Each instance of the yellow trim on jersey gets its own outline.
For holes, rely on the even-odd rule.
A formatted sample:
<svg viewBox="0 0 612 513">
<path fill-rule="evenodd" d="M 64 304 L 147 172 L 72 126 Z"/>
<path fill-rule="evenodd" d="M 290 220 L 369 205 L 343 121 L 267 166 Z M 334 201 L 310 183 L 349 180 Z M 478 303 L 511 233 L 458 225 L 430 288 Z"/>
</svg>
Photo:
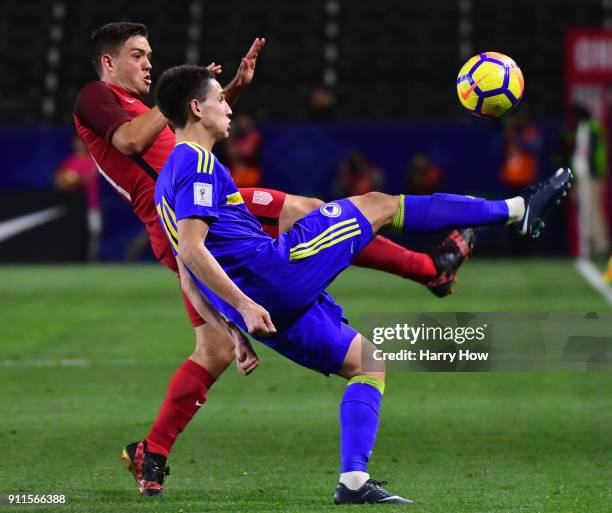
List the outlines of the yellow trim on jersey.
<svg viewBox="0 0 612 513">
<path fill-rule="evenodd" d="M 290 254 L 290 260 L 297 260 L 310 257 L 316 254 L 322 250 L 332 246 L 341 242 L 347 239 L 361 234 L 362 233 L 358 226 L 354 226 L 353 229 L 357 227 L 357 230 L 335 239 L 330 242 L 304 252 Z"/>
<path fill-rule="evenodd" d="M 162 209 L 162 212 L 164 221 L 172 236 L 178 241 L 178 235 L 177 231 L 170 221 L 168 213 L 166 209 Z"/>
<path fill-rule="evenodd" d="M 204 155 L 204 161 L 201 167 L 199 172 L 205 173 L 212 174 L 214 161 L 214 155 L 205 148 L 199 144 L 192 141 L 185 143 L 197 151 L 200 150 Z"/>
<path fill-rule="evenodd" d="M 196 152 L 198 156 L 198 161 L 196 171 L 198 173 L 202 172 L 202 168 L 203 152 L 198 148 L 192 144 L 190 143 L 185 143 Z"/>
<path fill-rule="evenodd" d="M 184 143 L 196 146 L 202 150 L 206 152 L 210 151 L 208 150 L 200 144 L 194 141 L 187 141 Z"/>
<path fill-rule="evenodd" d="M 316 237 L 308 241 L 299 244 L 292 248 L 291 248 L 290 252 L 294 252 L 301 248 L 305 248 L 314 244 L 324 237 L 330 232 L 348 224 L 352 223 L 356 223 L 356 218 L 352 218 L 347 220 L 337 223 L 329 227 Z"/>
<path fill-rule="evenodd" d="M 162 196 L 163 205 L 164 207 L 168 212 L 172 221 L 174 224 L 174 226 L 177 226 L 176 221 L 176 217 L 174 212 L 169 205 L 166 200 L 164 196 Z"/>
<path fill-rule="evenodd" d="M 163 195 L 162 198 L 163 206 L 162 211 L 164 215 L 164 219 L 167 220 L 169 232 L 175 237 L 177 244 L 179 239 L 178 236 L 178 227 L 176 221 L 176 217 L 174 212 Z M 170 219 L 167 218 L 168 215 Z"/>
<path fill-rule="evenodd" d="M 193 149 L 198 155 L 197 173 L 205 173 L 212 174 L 214 161 L 214 155 L 196 142 L 188 141 L 183 142 L 179 143 L 175 146 L 186 145 Z"/>
<path fill-rule="evenodd" d="M 159 216 L 167 236 L 170 242 L 174 249 L 178 252 L 178 235 L 176 241 L 172 234 L 169 228 L 166 220 L 165 211 L 163 210 L 161 205 L 157 204 L 156 207 Z M 165 199 L 164 200 L 165 203 Z"/>
<path fill-rule="evenodd" d="M 227 194 L 226 203 L 229 205 L 235 205 L 241 204 L 245 203 L 239 191 L 236 192 L 228 195 Z"/>
<path fill-rule="evenodd" d="M 352 384 L 359 383 L 369 385 L 378 390 L 382 394 L 384 394 L 385 386 L 385 382 L 382 380 L 373 376 L 365 375 L 359 375 L 350 379 L 347 385 L 348 387 Z"/>
<path fill-rule="evenodd" d="M 206 169 L 207 169 L 209 174 L 212 174 L 213 169 L 214 157 L 212 153 L 208 152 L 206 152 L 205 170 Z"/>
<path fill-rule="evenodd" d="M 354 230 L 359 230 L 359 225 L 356 223 L 354 223 L 334 232 L 319 240 L 315 244 L 310 247 L 296 251 L 292 250 L 291 249 L 290 254 L 292 259 L 297 259 L 295 258 L 308 253 L 310 253 L 324 244 L 336 239 L 341 235 Z"/>
</svg>

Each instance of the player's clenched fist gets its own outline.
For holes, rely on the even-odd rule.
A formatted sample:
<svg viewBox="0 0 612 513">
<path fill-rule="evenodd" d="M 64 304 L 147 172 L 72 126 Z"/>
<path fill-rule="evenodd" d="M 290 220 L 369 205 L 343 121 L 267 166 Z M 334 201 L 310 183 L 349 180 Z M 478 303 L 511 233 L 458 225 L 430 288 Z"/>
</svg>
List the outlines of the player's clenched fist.
<svg viewBox="0 0 612 513">
<path fill-rule="evenodd" d="M 266 309 L 253 301 L 249 301 L 242 307 L 238 309 L 247 327 L 249 333 L 257 337 L 266 338 L 274 336 L 276 333 L 276 329 L 273 324 L 269 314 Z"/>
<path fill-rule="evenodd" d="M 235 341 L 235 353 L 237 370 L 244 375 L 248 375 L 259 365 L 259 359 L 250 342 L 240 331 L 240 339 Z"/>
</svg>

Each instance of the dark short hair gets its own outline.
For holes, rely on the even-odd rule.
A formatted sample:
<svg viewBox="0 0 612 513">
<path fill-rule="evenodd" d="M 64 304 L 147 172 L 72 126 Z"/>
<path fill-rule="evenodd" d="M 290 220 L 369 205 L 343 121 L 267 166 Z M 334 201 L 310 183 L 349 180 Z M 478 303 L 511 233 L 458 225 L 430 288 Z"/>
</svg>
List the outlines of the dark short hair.
<svg viewBox="0 0 612 513">
<path fill-rule="evenodd" d="M 168 119 L 174 128 L 184 128 L 188 119 L 189 106 L 192 99 L 204 100 L 210 88 L 211 81 L 215 75 L 207 68 L 195 65 L 186 64 L 179 66 L 173 67 L 163 72 L 159 78 L 155 92 L 156 103 L 164 116 Z"/>
<path fill-rule="evenodd" d="M 94 68 L 99 75 L 101 75 L 101 67 L 100 60 L 102 55 L 109 53 L 113 55 L 117 54 L 123 44 L 130 38 L 137 35 L 140 35 L 146 38 L 148 37 L 148 31 L 146 26 L 140 23 L 126 22 L 111 22 L 97 29 L 92 33 L 90 41 L 90 54 Z"/>
</svg>

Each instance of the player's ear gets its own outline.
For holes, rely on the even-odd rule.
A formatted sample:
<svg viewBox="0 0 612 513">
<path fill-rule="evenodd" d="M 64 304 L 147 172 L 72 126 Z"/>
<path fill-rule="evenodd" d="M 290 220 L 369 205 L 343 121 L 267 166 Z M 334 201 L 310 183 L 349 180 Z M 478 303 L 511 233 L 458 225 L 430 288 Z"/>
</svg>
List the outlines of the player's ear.
<svg viewBox="0 0 612 513">
<path fill-rule="evenodd" d="M 198 119 L 202 117 L 202 108 L 200 102 L 196 99 L 192 99 L 190 105 L 190 110 L 193 115 L 198 118 Z"/>
<path fill-rule="evenodd" d="M 109 71 L 113 70 L 114 66 L 111 54 L 107 53 L 104 53 L 100 58 L 100 59 L 102 70 L 106 70 Z"/>
</svg>

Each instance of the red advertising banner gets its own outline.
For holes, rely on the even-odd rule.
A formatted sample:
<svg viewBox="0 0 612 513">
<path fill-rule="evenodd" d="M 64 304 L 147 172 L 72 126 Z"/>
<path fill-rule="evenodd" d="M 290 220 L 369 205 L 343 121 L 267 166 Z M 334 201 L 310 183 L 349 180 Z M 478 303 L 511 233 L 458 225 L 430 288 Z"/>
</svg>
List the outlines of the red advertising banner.
<svg viewBox="0 0 612 513">
<path fill-rule="evenodd" d="M 592 113 L 602 121 L 606 121 L 609 106 L 608 87 L 612 85 L 612 31 L 599 27 L 571 28 L 566 34 L 565 57 L 565 82 L 566 86 L 565 97 L 567 105 L 578 103 L 589 107 Z"/>
<path fill-rule="evenodd" d="M 568 77 L 577 80 L 597 81 L 602 80 L 612 80 L 612 30 L 605 29 L 599 28 L 576 28 L 568 30 L 566 38 L 566 59 Z"/>
</svg>

